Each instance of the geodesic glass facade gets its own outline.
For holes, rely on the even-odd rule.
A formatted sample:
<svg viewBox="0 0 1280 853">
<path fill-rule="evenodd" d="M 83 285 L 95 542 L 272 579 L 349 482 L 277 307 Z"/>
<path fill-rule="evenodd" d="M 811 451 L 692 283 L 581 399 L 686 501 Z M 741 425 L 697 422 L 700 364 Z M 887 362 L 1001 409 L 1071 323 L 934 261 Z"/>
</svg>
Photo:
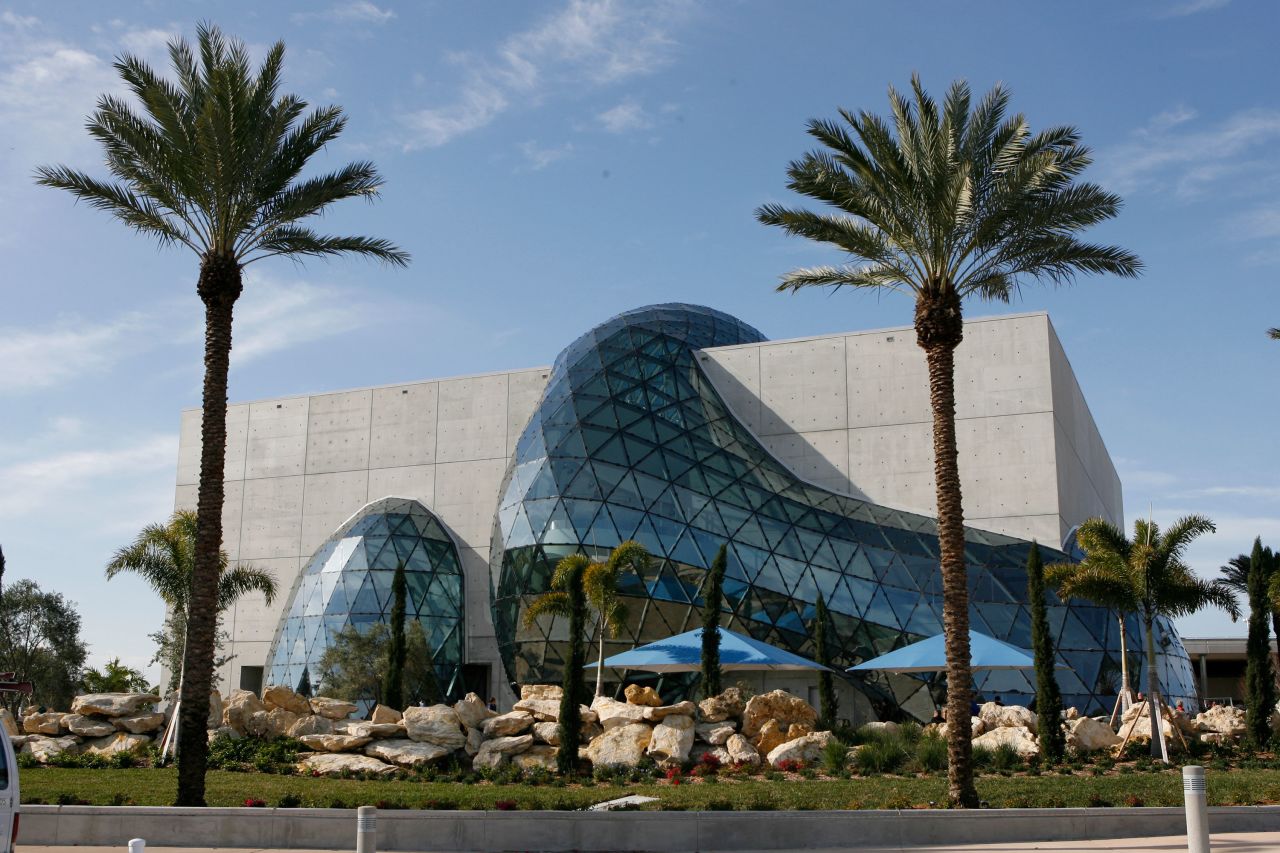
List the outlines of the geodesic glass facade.
<svg viewBox="0 0 1280 853">
<path fill-rule="evenodd" d="M 770 454 L 730 412 L 694 357 L 697 349 L 764 341 L 761 333 L 724 313 L 697 306 L 669 303 L 625 312 L 583 335 L 557 358 L 542 399 L 521 436 L 502 490 L 491 549 L 495 627 L 507 675 L 516 682 L 557 680 L 563 663 L 564 625 L 553 619 L 526 628 L 521 617 L 529 598 L 546 589 L 556 561 L 579 550 L 599 559 L 626 538 L 638 540 L 656 557 L 649 573 L 623 578 L 630 618 L 623 635 L 607 642 L 606 655 L 697 627 L 704 570 L 722 543 L 731 544 L 725 581 L 726 627 L 812 658 L 811 625 L 819 591 L 829 604 L 837 664 L 850 666 L 941 631 L 942 602 L 935 520 L 827 491 L 801 480 Z M 1025 571 L 1029 542 L 969 528 L 966 532 L 972 628 L 1024 648 L 1031 645 Z M 1118 634 L 1114 618 L 1102 608 L 1053 600 L 1049 611 L 1060 656 L 1070 668 L 1057 673 L 1066 703 L 1091 711 L 1110 706 L 1119 680 Z M 877 674 L 854 681 L 883 716 L 901 710 L 920 718 L 933 713 L 928 683 L 907 675 Z M 1189 663 L 1171 624 L 1161 622 L 1157 640 L 1166 695 L 1190 700 L 1196 695 Z M 977 690 L 1025 703 L 1034 694 L 1031 672 L 977 673 Z M 662 687 L 672 697 L 691 686 L 689 677 L 667 677 Z M 1067 555 L 1044 548 L 1045 562 L 1065 560 Z"/>
<path fill-rule="evenodd" d="M 438 684 L 444 696 L 457 694 L 463 657 L 464 608 L 462 571 L 456 545 L 434 515 L 414 499 L 384 498 L 366 505 L 324 542 L 296 579 L 267 659 L 266 684 L 284 684 L 296 689 L 304 680 L 315 686 L 319 680 L 319 664 L 332 639 L 347 625 L 362 627 L 391 620 L 392 584 L 397 565 L 403 562 L 406 572 L 406 625 L 416 619 L 422 628 L 435 665 Z"/>
</svg>

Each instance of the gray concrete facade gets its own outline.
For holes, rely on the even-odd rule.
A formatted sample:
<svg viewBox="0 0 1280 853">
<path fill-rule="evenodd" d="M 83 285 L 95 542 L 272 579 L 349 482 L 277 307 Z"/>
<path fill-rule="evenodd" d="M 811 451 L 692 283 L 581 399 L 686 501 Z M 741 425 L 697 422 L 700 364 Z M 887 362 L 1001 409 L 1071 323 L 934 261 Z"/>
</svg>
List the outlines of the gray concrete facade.
<svg viewBox="0 0 1280 853">
<path fill-rule="evenodd" d="M 499 695 L 503 682 L 489 607 L 489 548 L 499 488 L 517 439 L 541 396 L 548 369 L 531 369 L 233 404 L 229 407 L 223 542 L 230 558 L 272 570 L 283 593 L 269 609 L 258 595 L 245 597 L 226 618 L 231 660 L 218 675 L 222 690 L 239 687 L 241 668 L 263 666 L 293 580 L 323 540 L 367 502 L 391 495 L 419 499 L 448 526 L 458 544 L 466 577 L 466 661 L 491 666 L 491 693 Z M 894 508 L 934 515 L 931 424 L 924 359 L 910 327 L 703 350 L 699 360 L 736 415 L 796 474 L 818 485 Z M 1072 527 L 1093 514 L 1123 522 L 1120 482 L 1049 317 L 1039 313 L 970 320 L 956 358 L 957 417 L 966 522 L 977 527 L 1057 545 Z M 195 508 L 200 448 L 200 410 L 182 412 L 175 506 Z"/>
</svg>

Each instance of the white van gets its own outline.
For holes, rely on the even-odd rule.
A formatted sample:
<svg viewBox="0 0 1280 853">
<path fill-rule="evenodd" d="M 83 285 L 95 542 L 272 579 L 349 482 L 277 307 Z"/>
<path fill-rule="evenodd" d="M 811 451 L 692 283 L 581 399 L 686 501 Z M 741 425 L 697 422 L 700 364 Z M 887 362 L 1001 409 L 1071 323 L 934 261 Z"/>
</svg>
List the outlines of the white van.
<svg viewBox="0 0 1280 853">
<path fill-rule="evenodd" d="M 0 725 L 0 853 L 12 853 L 19 826 L 19 807 L 20 801 L 18 769 L 13 743 L 6 729 Z"/>
</svg>

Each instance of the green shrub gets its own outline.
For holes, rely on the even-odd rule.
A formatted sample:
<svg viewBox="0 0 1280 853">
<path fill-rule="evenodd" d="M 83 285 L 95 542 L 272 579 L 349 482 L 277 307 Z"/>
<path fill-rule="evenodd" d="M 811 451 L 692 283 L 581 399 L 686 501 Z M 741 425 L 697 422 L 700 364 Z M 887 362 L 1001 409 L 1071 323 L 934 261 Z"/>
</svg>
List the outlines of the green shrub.
<svg viewBox="0 0 1280 853">
<path fill-rule="evenodd" d="M 947 741 L 935 732 L 930 732 L 920 738 L 916 745 L 915 756 L 922 770 L 926 772 L 936 772 L 946 769 L 948 761 Z"/>
<path fill-rule="evenodd" d="M 1021 757 L 1013 746 L 1007 743 L 1001 743 L 995 747 L 991 755 L 990 766 L 999 771 L 1011 770 L 1021 764 Z"/>
<path fill-rule="evenodd" d="M 972 763 L 974 767 L 980 770 L 984 770 L 990 768 L 992 764 L 992 750 L 987 747 L 975 744 L 972 748 Z"/>
<path fill-rule="evenodd" d="M 18 753 L 16 757 L 17 766 L 22 769 L 26 769 L 38 767 L 39 763 L 31 753 Z"/>
<path fill-rule="evenodd" d="M 845 768 L 848 756 L 849 747 L 837 738 L 833 738 L 824 749 L 823 760 L 824 768 L 830 773 L 837 773 Z"/>
<path fill-rule="evenodd" d="M 298 794 L 290 792 L 282 795 L 277 802 L 277 807 L 282 808 L 299 808 L 302 804 L 302 799 Z"/>
<path fill-rule="evenodd" d="M 865 775 L 876 773 L 892 773 L 899 769 L 908 758 L 908 754 L 899 741 L 890 737 L 885 738 L 875 738 L 865 743 L 858 749 L 855 760 L 858 770 Z"/>
<path fill-rule="evenodd" d="M 909 721 L 900 725 L 897 735 L 898 739 L 906 746 L 910 747 L 915 745 L 921 738 L 923 734 L 923 729 L 919 723 L 914 721 Z"/>
</svg>

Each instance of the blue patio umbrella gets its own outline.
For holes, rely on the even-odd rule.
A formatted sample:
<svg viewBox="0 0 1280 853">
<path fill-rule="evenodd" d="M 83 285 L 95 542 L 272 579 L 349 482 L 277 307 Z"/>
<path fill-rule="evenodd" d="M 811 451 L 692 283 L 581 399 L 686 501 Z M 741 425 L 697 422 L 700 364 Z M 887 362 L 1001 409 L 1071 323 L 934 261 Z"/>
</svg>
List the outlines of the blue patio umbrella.
<svg viewBox="0 0 1280 853">
<path fill-rule="evenodd" d="M 701 649 L 703 629 L 699 628 L 608 657 L 603 662 L 606 668 L 643 670 L 661 673 L 695 671 L 701 669 Z M 765 670 L 829 670 L 829 668 L 803 657 L 724 628 L 719 628 L 720 640 L 720 668 L 724 671 Z M 595 668 L 598 664 L 593 662 L 585 668 Z"/>
<path fill-rule="evenodd" d="M 939 672 L 946 670 L 945 638 L 942 633 L 904 647 L 849 668 L 849 672 L 881 670 L 903 673 Z M 1032 653 L 978 632 L 970 630 L 970 644 L 971 669 L 1001 670 L 1024 669 L 1035 669 L 1035 663 Z"/>
</svg>

